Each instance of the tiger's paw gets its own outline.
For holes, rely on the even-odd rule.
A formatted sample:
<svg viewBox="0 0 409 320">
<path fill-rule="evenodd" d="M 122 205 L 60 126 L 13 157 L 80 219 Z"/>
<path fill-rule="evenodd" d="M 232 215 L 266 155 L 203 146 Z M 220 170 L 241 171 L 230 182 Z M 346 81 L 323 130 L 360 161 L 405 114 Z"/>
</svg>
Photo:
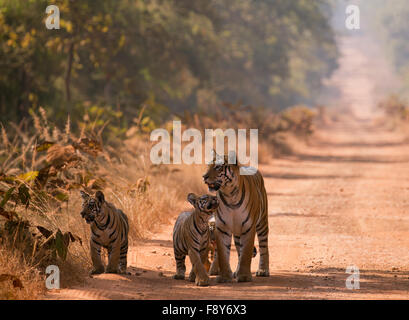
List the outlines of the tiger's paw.
<svg viewBox="0 0 409 320">
<path fill-rule="evenodd" d="M 220 283 L 231 283 L 233 280 L 232 276 L 228 277 L 219 275 L 216 279 L 217 282 Z"/>
<path fill-rule="evenodd" d="M 209 270 L 209 274 L 212 275 L 218 275 L 220 274 L 219 269 L 219 267 L 217 261 L 214 260 L 211 265 Z"/>
<path fill-rule="evenodd" d="M 119 273 L 118 269 L 116 269 L 108 268 L 105 272 L 105 273 L 110 274 L 117 274 Z"/>
<path fill-rule="evenodd" d="M 216 267 L 212 267 L 212 265 L 209 271 L 209 274 L 212 275 L 219 275 L 219 269 Z"/>
<path fill-rule="evenodd" d="M 252 280 L 252 275 L 250 274 L 240 274 L 238 275 L 237 276 L 237 282 L 251 282 Z"/>
<path fill-rule="evenodd" d="M 209 286 L 209 277 L 202 279 L 196 278 L 195 282 L 197 286 Z"/>
<path fill-rule="evenodd" d="M 104 273 L 104 269 L 103 267 L 101 268 L 95 268 L 91 270 L 90 275 L 96 275 Z"/>
<path fill-rule="evenodd" d="M 191 272 L 189 275 L 189 279 L 187 279 L 191 282 L 195 282 L 196 278 L 196 276 L 194 272 Z"/>
<path fill-rule="evenodd" d="M 176 280 L 183 280 L 185 279 L 185 275 L 179 274 L 174 274 L 172 278 Z"/>
<path fill-rule="evenodd" d="M 259 269 L 258 271 L 257 269 L 256 276 L 259 277 L 269 277 L 269 270 L 265 269 Z"/>
</svg>

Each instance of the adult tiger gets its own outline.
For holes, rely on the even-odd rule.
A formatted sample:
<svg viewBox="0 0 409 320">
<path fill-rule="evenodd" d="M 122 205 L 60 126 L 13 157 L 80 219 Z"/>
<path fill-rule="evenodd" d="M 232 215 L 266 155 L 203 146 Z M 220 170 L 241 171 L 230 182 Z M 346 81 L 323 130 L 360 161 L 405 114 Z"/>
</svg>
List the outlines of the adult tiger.
<svg viewBox="0 0 409 320">
<path fill-rule="evenodd" d="M 83 199 L 83 203 L 81 215 L 90 226 L 91 232 L 90 246 L 91 250 L 91 257 L 93 264 L 93 269 L 90 274 L 99 274 L 104 272 L 109 273 L 126 273 L 127 262 L 128 238 L 129 226 L 127 216 L 120 210 L 116 208 L 112 204 L 105 201 L 104 195 L 101 191 L 97 191 L 94 198 L 81 190 L 81 195 Z M 107 249 L 109 257 L 108 265 L 105 272 L 101 259 L 101 247 Z"/>
<path fill-rule="evenodd" d="M 209 283 L 209 277 L 205 269 L 205 263 L 208 257 L 210 235 L 208 221 L 217 209 L 218 205 L 217 197 L 209 195 L 205 195 L 198 197 L 191 192 L 188 196 L 188 200 L 194 207 L 194 211 L 182 212 L 176 220 L 173 231 L 173 240 L 174 254 L 176 262 L 176 273 L 173 278 L 179 280 L 185 279 L 185 273 L 186 269 L 185 262 L 186 255 L 189 255 L 192 265 L 192 269 L 188 279 L 200 286 L 207 286 Z"/>
<path fill-rule="evenodd" d="M 235 164 L 229 164 L 226 156 L 220 161 L 215 161 L 220 158 L 216 153 L 212 162 L 209 166 L 208 171 L 203 176 L 204 182 L 207 184 L 210 191 L 216 191 L 219 202 L 219 207 L 216 213 L 216 231 L 217 257 L 214 262 L 219 264 L 220 274 L 218 277 L 218 282 L 228 282 L 232 281 L 233 275 L 229 264 L 231 245 L 231 238 L 234 234 L 234 239 L 239 257 L 238 267 L 235 273 L 238 282 L 246 282 L 252 280 L 251 269 L 251 263 L 254 247 L 255 235 L 257 232 L 260 254 L 259 268 L 255 276 L 269 277 L 268 226 L 268 205 L 267 196 L 262 176 L 258 170 L 252 175 L 240 175 L 240 168 L 236 159 Z"/>
</svg>

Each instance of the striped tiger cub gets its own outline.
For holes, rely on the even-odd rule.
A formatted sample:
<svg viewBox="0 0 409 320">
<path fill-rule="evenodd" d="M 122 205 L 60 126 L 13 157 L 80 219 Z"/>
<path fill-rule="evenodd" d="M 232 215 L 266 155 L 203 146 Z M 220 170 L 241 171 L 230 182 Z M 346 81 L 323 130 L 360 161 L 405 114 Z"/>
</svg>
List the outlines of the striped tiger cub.
<svg viewBox="0 0 409 320">
<path fill-rule="evenodd" d="M 188 255 L 192 264 L 192 269 L 189 277 L 189 281 L 194 282 L 199 286 L 205 286 L 209 285 L 209 277 L 206 271 L 204 264 L 208 257 L 210 235 L 209 228 L 209 220 L 218 207 L 218 201 L 217 197 L 209 195 L 204 195 L 199 197 L 191 192 L 186 199 L 193 205 L 194 210 L 189 212 L 184 212 L 180 214 L 175 223 L 173 231 L 173 240 L 174 254 L 176 262 L 176 273 L 173 278 L 178 280 L 185 279 L 185 274 L 186 270 L 185 261 L 186 255 Z"/>
<path fill-rule="evenodd" d="M 240 168 L 235 158 L 234 164 L 228 163 L 228 157 L 221 157 L 214 153 L 214 158 L 203 178 L 210 191 L 216 191 L 219 202 L 219 206 L 215 216 L 216 220 L 215 234 L 217 249 L 217 255 L 213 264 L 218 263 L 220 274 L 217 279 L 218 282 L 232 282 L 233 274 L 230 268 L 230 261 L 231 239 L 234 235 L 234 241 L 239 257 L 239 261 L 235 274 L 238 282 L 252 281 L 251 268 L 251 262 L 254 249 L 255 236 L 257 233 L 260 253 L 259 267 L 256 276 L 269 277 L 268 229 L 268 201 L 263 178 L 258 170 L 254 175 L 240 175 Z"/>
<path fill-rule="evenodd" d="M 90 226 L 91 232 L 90 246 L 91 250 L 91 256 L 93 267 L 91 274 L 112 273 L 126 273 L 127 263 L 128 239 L 129 226 L 127 216 L 120 210 L 116 208 L 112 204 L 105 201 L 104 195 L 101 191 L 97 191 L 94 198 L 81 190 L 81 194 L 83 201 L 81 215 Z M 106 271 L 101 261 L 101 247 L 107 249 L 108 253 L 108 265 Z"/>
</svg>

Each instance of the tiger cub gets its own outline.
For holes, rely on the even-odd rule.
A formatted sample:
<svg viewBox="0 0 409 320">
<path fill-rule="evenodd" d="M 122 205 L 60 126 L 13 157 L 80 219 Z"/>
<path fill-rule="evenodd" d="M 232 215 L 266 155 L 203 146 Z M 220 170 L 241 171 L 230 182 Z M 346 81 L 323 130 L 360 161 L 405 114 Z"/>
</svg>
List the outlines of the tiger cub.
<svg viewBox="0 0 409 320">
<path fill-rule="evenodd" d="M 173 238 L 174 254 L 176 262 L 176 273 L 173 278 L 176 279 L 185 279 L 185 274 L 186 270 L 185 261 L 186 255 L 188 255 L 192 264 L 192 269 L 189 277 L 189 281 L 194 282 L 199 286 L 205 286 L 209 285 L 209 277 L 206 271 L 204 264 L 208 256 L 210 236 L 209 227 L 209 220 L 218 207 L 219 204 L 216 196 L 204 195 L 199 197 L 191 192 L 186 199 L 193 205 L 194 210 L 189 212 L 184 212 L 180 214 L 175 223 L 173 231 Z"/>
<path fill-rule="evenodd" d="M 120 210 L 116 208 L 112 204 L 105 201 L 104 195 L 101 191 L 97 191 L 94 198 L 81 190 L 81 194 L 83 201 L 81 215 L 90 226 L 91 231 L 90 248 L 93 267 L 91 274 L 112 273 L 126 273 L 127 263 L 128 239 L 129 226 L 127 216 Z M 107 249 L 108 253 L 108 265 L 106 271 L 101 261 L 101 247 Z"/>
</svg>

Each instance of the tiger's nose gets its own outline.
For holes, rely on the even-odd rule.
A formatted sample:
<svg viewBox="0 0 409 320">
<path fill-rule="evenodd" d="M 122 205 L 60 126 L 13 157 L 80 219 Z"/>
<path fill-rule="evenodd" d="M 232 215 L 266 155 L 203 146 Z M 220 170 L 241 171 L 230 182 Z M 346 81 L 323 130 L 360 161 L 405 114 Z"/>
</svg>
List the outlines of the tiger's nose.
<svg viewBox="0 0 409 320">
<path fill-rule="evenodd" d="M 209 177 L 209 175 L 208 174 L 204 174 L 203 176 L 203 180 L 206 181 Z"/>
</svg>

